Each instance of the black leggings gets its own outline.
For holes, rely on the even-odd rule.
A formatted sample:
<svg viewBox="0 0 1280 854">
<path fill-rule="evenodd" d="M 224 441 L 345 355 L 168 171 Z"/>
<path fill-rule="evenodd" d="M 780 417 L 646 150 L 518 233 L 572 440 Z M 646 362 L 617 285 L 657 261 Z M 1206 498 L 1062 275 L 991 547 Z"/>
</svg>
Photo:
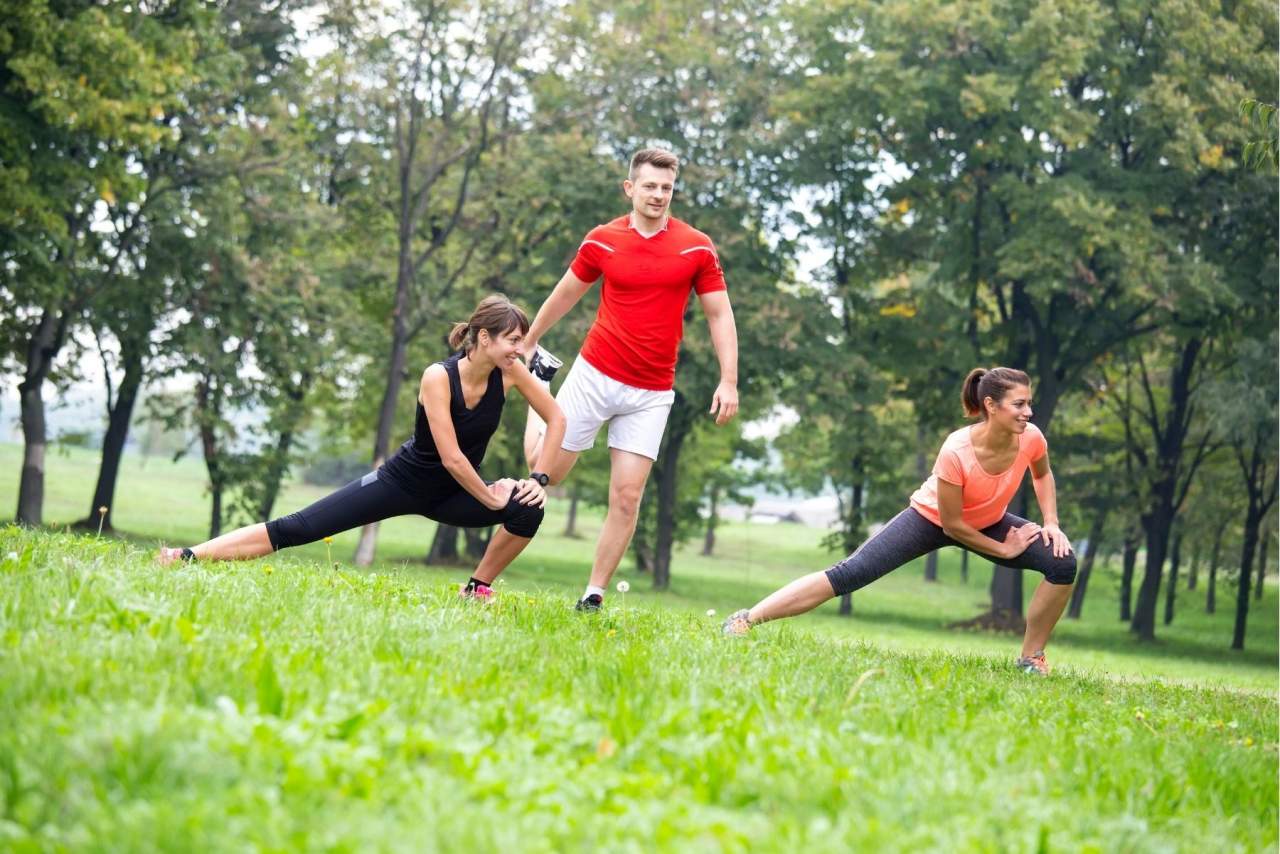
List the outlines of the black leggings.
<svg viewBox="0 0 1280 854">
<path fill-rule="evenodd" d="M 1021 555 L 1008 559 L 1000 559 L 983 554 L 956 541 L 913 508 L 907 507 L 868 539 L 852 554 L 826 571 L 826 575 L 837 595 L 853 592 L 871 583 L 906 563 L 944 546 L 958 546 L 1007 567 L 1039 571 L 1050 583 L 1065 585 L 1073 583 L 1076 575 L 1076 560 L 1074 552 L 1060 558 L 1054 556 L 1051 548 L 1038 537 Z M 1009 529 L 1027 524 L 1028 520 L 1006 513 L 998 523 L 982 529 L 981 533 L 997 541 L 1003 541 Z"/>
<path fill-rule="evenodd" d="M 335 492 L 292 514 L 270 521 L 265 525 L 274 550 L 310 543 L 349 529 L 401 515 L 420 515 L 455 527 L 485 527 L 500 523 L 514 536 L 533 538 L 543 518 L 543 509 L 519 503 L 513 497 L 502 510 L 490 510 L 451 480 L 427 497 L 417 497 L 388 481 L 375 471 L 344 486 Z"/>
</svg>

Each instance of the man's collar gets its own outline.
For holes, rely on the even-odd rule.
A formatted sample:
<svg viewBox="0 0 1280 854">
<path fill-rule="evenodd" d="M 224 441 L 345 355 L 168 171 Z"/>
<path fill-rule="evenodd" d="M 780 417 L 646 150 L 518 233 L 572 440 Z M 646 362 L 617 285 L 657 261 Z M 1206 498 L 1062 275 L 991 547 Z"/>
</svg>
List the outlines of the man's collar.
<svg viewBox="0 0 1280 854">
<path fill-rule="evenodd" d="M 665 214 L 662 227 L 652 234 L 647 235 L 640 231 L 635 225 L 634 220 L 635 213 L 633 209 L 627 216 L 627 220 L 628 228 L 634 230 L 643 237 L 647 239 L 657 235 L 667 230 L 671 219 L 669 211 Z"/>
</svg>

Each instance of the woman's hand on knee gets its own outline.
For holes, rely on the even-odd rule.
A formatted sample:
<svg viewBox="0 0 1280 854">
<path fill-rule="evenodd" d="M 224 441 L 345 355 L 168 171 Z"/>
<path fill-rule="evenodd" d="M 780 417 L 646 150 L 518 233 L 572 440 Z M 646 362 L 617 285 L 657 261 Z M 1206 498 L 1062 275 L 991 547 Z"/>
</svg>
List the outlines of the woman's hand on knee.
<svg viewBox="0 0 1280 854">
<path fill-rule="evenodd" d="M 1057 524 L 1050 523 L 1044 525 L 1041 529 L 1041 534 L 1045 545 L 1052 548 L 1052 553 L 1055 558 L 1063 558 L 1072 551 L 1071 543 L 1065 534 Z"/>
<path fill-rule="evenodd" d="M 517 481 L 510 478 L 503 478 L 494 482 L 490 487 L 490 493 L 492 494 L 495 504 L 491 509 L 500 510 L 508 504 L 514 491 L 517 486 Z"/>
<path fill-rule="evenodd" d="M 1019 527 L 1011 527 L 1007 532 L 1003 542 L 1005 554 L 997 556 L 1011 559 L 1020 555 L 1040 536 L 1041 528 L 1034 523 L 1028 523 Z"/>
<path fill-rule="evenodd" d="M 544 508 L 547 496 L 544 488 L 536 481 L 530 478 L 519 481 L 514 492 L 515 500 L 519 503 L 534 507 Z"/>
</svg>

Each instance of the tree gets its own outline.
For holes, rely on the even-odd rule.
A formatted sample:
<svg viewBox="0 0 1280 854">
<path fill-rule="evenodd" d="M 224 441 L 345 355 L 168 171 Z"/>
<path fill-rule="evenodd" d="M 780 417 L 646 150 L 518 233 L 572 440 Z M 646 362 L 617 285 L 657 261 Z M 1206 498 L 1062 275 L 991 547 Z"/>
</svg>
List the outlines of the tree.
<svg viewBox="0 0 1280 854">
<path fill-rule="evenodd" d="M 1249 196 L 1261 191 L 1232 167 L 1245 137 L 1232 115 L 1242 92 L 1274 90 L 1275 71 L 1252 48 L 1259 24 L 1274 32 L 1274 18 L 1257 2 L 1224 7 L 1117 7 L 1099 2 L 1076 3 L 1070 16 L 1038 3 L 1010 0 L 960 5 L 852 2 L 830 13 L 842 22 L 827 35 L 857 88 L 834 96 L 873 114 L 884 160 L 899 165 L 883 195 L 900 209 L 908 240 L 890 232 L 876 239 L 881 253 L 928 265 L 936 287 L 961 295 L 968 309 L 941 333 L 971 343 L 971 363 L 1025 366 L 1035 378 L 1036 422 L 1048 435 L 1060 401 L 1100 359 L 1122 344 L 1157 328 L 1153 310 L 1182 299 L 1196 299 L 1205 277 L 1196 275 L 1202 245 L 1233 241 L 1204 223 L 1206 198 L 1217 216 L 1249 207 Z M 1021 613 L 1020 574 L 998 568 L 993 585 L 992 612 Z M 819 72 L 813 86 L 829 84 Z"/>
<path fill-rule="evenodd" d="M 154 14 L 149 7 L 115 3 L 73 5 L 10 4 L 0 19 L 0 44 L 7 59 L 0 71 L 0 112 L 5 130 L 0 134 L 0 209 L 0 293 L 15 310 L 0 316 L 0 340 L 6 361 L 15 360 L 21 365 L 20 406 L 25 445 L 16 517 L 23 524 L 42 522 L 46 436 L 43 389 L 75 323 L 128 257 L 126 234 L 113 255 L 103 252 L 101 234 L 93 228 L 102 205 L 135 202 L 141 184 L 129 171 L 134 160 L 173 144 L 173 135 L 165 120 L 191 82 L 206 18 L 197 7 L 182 7 Z"/>
</svg>

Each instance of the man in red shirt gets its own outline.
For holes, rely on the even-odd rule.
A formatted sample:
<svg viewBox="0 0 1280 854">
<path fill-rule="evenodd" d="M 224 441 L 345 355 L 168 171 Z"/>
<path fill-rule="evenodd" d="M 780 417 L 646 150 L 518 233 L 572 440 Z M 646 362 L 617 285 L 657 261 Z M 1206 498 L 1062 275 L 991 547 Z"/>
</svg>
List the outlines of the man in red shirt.
<svg viewBox="0 0 1280 854">
<path fill-rule="evenodd" d="M 599 610 L 607 586 L 632 538 L 647 477 L 655 460 L 672 403 L 677 354 L 683 330 L 683 315 L 691 292 L 698 294 L 720 366 L 720 380 L 709 409 L 721 426 L 738 412 L 736 327 L 717 253 L 709 237 L 669 214 L 679 163 L 677 156 L 663 149 L 646 149 L 634 154 L 623 190 L 633 205 L 630 213 L 589 231 L 571 265 L 539 310 L 522 344 L 535 374 L 548 381 L 559 361 L 538 346 L 539 339 L 603 276 L 599 311 L 557 399 L 569 423 L 556 465 L 545 474 L 551 483 L 563 481 L 581 452 L 593 446 L 598 429 L 608 423 L 611 464 L 607 516 L 598 541 L 589 584 L 577 606 L 579 610 Z M 539 458 L 542 436 L 536 415 L 531 415 L 524 446 L 529 461 Z"/>
</svg>

